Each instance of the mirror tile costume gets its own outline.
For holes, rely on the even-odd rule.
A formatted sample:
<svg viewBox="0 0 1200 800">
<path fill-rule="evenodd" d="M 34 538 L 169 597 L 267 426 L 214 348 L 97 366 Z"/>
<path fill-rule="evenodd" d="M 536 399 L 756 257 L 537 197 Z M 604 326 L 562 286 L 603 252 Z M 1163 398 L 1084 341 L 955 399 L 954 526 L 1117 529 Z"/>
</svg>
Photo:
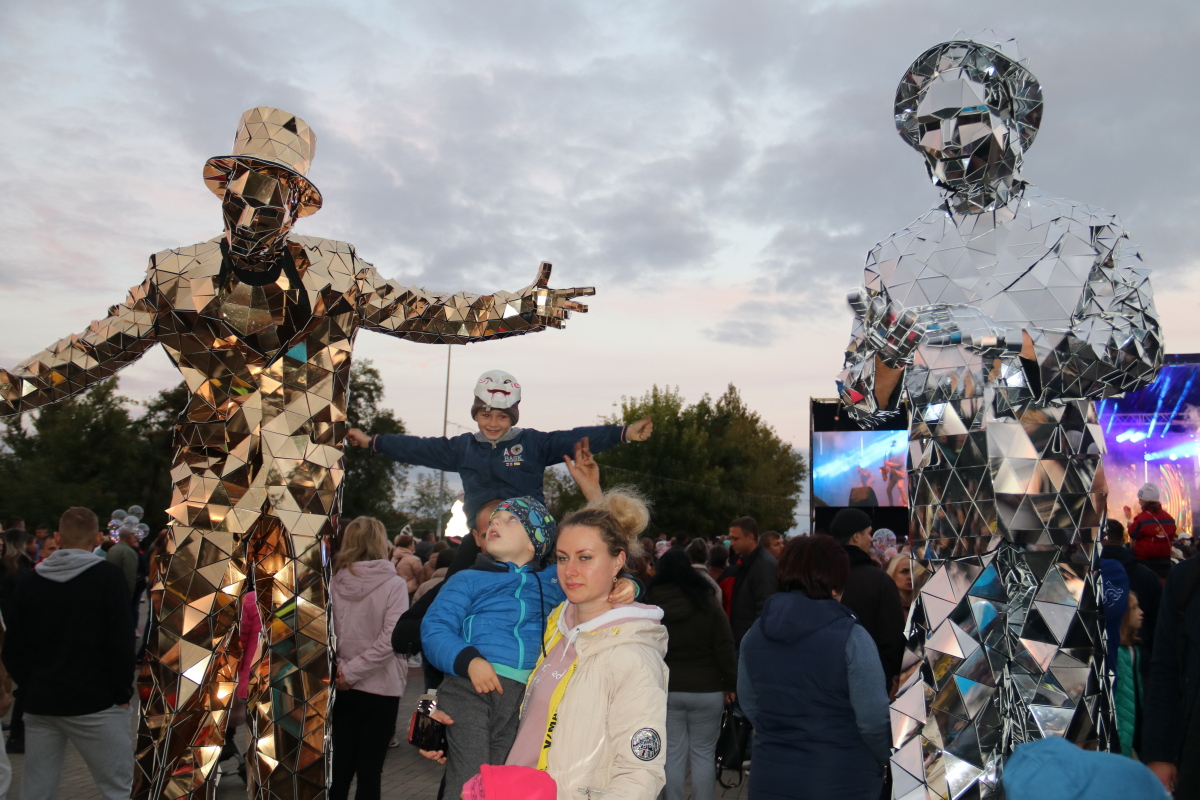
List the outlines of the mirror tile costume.
<svg viewBox="0 0 1200 800">
<path fill-rule="evenodd" d="M 259 107 L 242 115 L 233 155 L 210 159 L 203 171 L 207 185 L 222 200 L 227 232 L 222 237 L 152 255 L 145 280 L 102 320 L 42 351 L 11 371 L 0 370 L 0 416 L 22 413 L 83 391 L 160 344 L 184 376 L 191 397 L 176 427 L 169 535 L 152 596 L 159 623 L 140 678 L 141 709 L 135 798 L 212 797 L 241 655 L 236 632 L 242 594 L 253 589 L 265 624 L 263 654 L 251 684 L 248 706 L 250 795 L 261 798 L 322 798 L 327 784 L 330 635 L 326 585 L 327 541 L 337 528 L 352 346 L 360 328 L 428 344 L 478 342 L 561 326 L 569 311 L 587 311 L 570 299 L 593 291 L 547 289 L 551 265 L 543 264 L 533 285 L 515 293 L 439 295 L 387 282 L 346 243 L 289 234 L 292 221 L 318 211 L 323 198 L 306 176 L 317 138 L 303 120 L 279 109 Z"/>
<path fill-rule="evenodd" d="M 1097 208 L 1048 196 L 1020 178 L 1021 161 L 1041 125 L 1042 86 L 1015 53 L 1014 43 L 962 39 L 935 45 L 914 61 L 896 90 L 895 119 L 901 138 L 924 155 L 931 178 L 944 190 L 944 202 L 874 247 L 867 258 L 863 287 L 849 296 L 856 319 L 838 389 L 852 416 L 868 426 L 896 413 L 904 401 L 910 411 L 909 488 L 913 553 L 930 575 L 918 589 L 909 621 L 908 674 L 891 709 L 895 751 L 892 764 L 895 798 L 977 798 L 995 795 L 1004 759 L 1017 744 L 1049 736 L 1107 749 L 1114 730 L 1099 591 L 1099 541 L 1106 512 L 1105 447 L 1092 402 L 1150 383 L 1162 362 L 1163 344 L 1146 268 L 1116 217 Z"/>
</svg>

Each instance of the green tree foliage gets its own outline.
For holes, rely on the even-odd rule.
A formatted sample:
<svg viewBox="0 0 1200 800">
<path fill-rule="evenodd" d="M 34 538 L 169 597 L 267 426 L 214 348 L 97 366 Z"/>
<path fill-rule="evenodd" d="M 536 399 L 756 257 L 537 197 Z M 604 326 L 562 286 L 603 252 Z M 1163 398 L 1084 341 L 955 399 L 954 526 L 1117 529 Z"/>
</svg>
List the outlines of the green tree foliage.
<svg viewBox="0 0 1200 800">
<path fill-rule="evenodd" d="M 138 504 L 149 507 L 155 467 L 147 458 L 147 448 L 138 425 L 128 412 L 129 401 L 116 393 L 117 379 L 109 378 L 79 396 L 48 406 L 26 419 L 6 419 L 0 437 L 0 505 L 5 513 L 25 517 L 29 527 L 42 522 L 54 526 L 66 507 L 81 506 L 91 508 L 105 521 L 112 510 Z M 165 510 L 165 500 L 158 504 Z"/>
<path fill-rule="evenodd" d="M 447 486 L 443 486 L 438 473 L 419 475 L 413 484 L 411 493 L 406 499 L 405 508 L 413 515 L 413 532 L 418 535 L 428 531 L 433 531 L 444 530 L 452 514 L 452 506 L 456 498 L 456 493 Z"/>
<path fill-rule="evenodd" d="M 135 404 L 117 394 L 117 378 L 113 377 L 80 394 L 19 418 L 5 420 L 0 428 L 0 515 L 20 515 L 32 526 L 43 522 L 54 525 L 64 509 L 75 504 L 93 509 L 104 524 L 112 510 L 138 504 L 146 508 L 145 522 L 155 531 L 166 524 L 171 489 L 170 470 L 176 449 L 175 426 L 190 397 L 185 383 L 163 391 L 145 403 L 145 413 L 136 418 L 130 413 Z M 380 518 L 391 529 L 400 529 L 409 517 L 396 509 L 405 486 L 407 467 L 356 448 L 347 448 L 343 513 L 348 516 L 368 515 Z M 382 378 L 369 361 L 361 361 L 352 368 L 348 417 L 351 426 L 375 433 L 404 433 L 404 425 L 391 410 L 379 407 L 383 396 Z"/>
<path fill-rule="evenodd" d="M 342 503 L 343 517 L 348 520 L 363 515 L 379 518 L 390 531 L 396 531 L 407 522 L 407 516 L 396 509 L 407 482 L 407 466 L 359 448 L 346 447 L 345 476 Z M 383 382 L 379 372 L 368 359 L 364 359 L 352 364 L 351 383 L 347 407 L 349 427 L 358 428 L 371 434 L 405 434 L 404 424 L 391 410 L 381 406 L 384 393 Z"/>
<path fill-rule="evenodd" d="M 144 520 L 155 533 L 168 523 L 167 509 L 170 503 L 171 487 L 170 472 L 177 446 L 175 435 L 177 421 L 186 409 L 190 393 L 185 383 L 181 382 L 175 386 L 162 391 L 144 404 L 146 409 L 142 417 L 134 421 L 133 428 L 138 438 L 147 475 L 146 492 L 139 502 L 146 511 Z"/>
<path fill-rule="evenodd" d="M 652 528 L 665 533 L 709 536 L 726 532 L 729 520 L 745 515 L 757 518 L 761 530 L 788 530 L 796 524 L 795 509 L 808 469 L 803 456 L 779 437 L 759 415 L 748 408 L 733 384 L 715 401 L 706 395 L 693 405 L 687 405 L 677 389 L 654 387 L 643 397 L 623 400 L 621 413 L 610 420 L 621 425 L 650 415 L 654 423 L 653 436 L 646 442 L 620 446 L 597 456 L 603 486 L 633 485 L 647 495 L 653 503 Z M 551 470 L 545 486 L 552 513 L 558 516 L 582 503 L 582 497 L 560 470 Z"/>
</svg>

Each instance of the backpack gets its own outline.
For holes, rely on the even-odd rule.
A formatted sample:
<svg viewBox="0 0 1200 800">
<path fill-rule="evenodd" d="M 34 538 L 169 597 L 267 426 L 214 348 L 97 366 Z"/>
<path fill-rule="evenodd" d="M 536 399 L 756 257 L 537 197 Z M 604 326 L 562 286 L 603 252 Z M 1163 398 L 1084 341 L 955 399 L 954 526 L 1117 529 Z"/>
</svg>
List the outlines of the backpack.
<svg viewBox="0 0 1200 800">
<path fill-rule="evenodd" d="M 1171 555 L 1172 540 L 1175 526 L 1173 520 L 1168 515 L 1166 519 L 1156 518 L 1142 521 L 1138 526 L 1134 537 L 1133 546 L 1136 557 L 1140 560 L 1170 559 Z M 1168 532 L 1167 525 L 1173 530 Z"/>
</svg>

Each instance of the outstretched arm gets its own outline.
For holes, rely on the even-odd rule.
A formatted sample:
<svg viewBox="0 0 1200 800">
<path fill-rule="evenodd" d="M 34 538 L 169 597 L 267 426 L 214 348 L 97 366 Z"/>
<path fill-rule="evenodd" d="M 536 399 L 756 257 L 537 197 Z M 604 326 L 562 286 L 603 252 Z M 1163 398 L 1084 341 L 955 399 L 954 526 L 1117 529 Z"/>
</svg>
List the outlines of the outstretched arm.
<svg viewBox="0 0 1200 800">
<path fill-rule="evenodd" d="M 1148 270 L 1141 266 L 1141 256 L 1114 218 L 1110 225 L 1092 227 L 1092 244 L 1099 256 L 1093 266 L 1067 331 L 1046 329 L 1030 331 L 1042 384 L 1042 398 L 1105 397 L 1138 389 L 1152 382 L 1162 364 L 1164 351 L 1161 329 L 1153 299 Z"/>
<path fill-rule="evenodd" d="M 899 413 L 896 389 L 924 332 L 915 312 L 903 310 L 892 303 L 884 288 L 856 290 L 847 297 L 855 316 L 851 341 L 846 350 L 843 372 L 838 377 L 839 394 L 850 416 L 870 428 Z"/>
<path fill-rule="evenodd" d="M 64 338 L 11 370 L 0 369 L 0 417 L 29 411 L 80 392 L 111 375 L 138 358 L 155 343 L 155 308 L 153 278 L 149 275 L 141 285 L 131 289 L 124 303 L 111 307 L 106 318 L 94 322 L 82 333 Z"/>
<path fill-rule="evenodd" d="M 432 294 L 420 289 L 399 287 L 381 277 L 371 265 L 359 261 L 360 268 L 357 277 L 359 292 L 358 313 L 364 325 L 372 330 L 420 342 L 460 344 L 539 331 L 547 327 L 561 328 L 571 312 L 585 313 L 588 307 L 572 299 L 595 294 L 591 287 L 556 290 L 548 288 L 552 265 L 544 261 L 540 266 L 534 282 L 515 293 L 501 291 L 486 295 L 459 293 L 450 295 Z"/>
</svg>

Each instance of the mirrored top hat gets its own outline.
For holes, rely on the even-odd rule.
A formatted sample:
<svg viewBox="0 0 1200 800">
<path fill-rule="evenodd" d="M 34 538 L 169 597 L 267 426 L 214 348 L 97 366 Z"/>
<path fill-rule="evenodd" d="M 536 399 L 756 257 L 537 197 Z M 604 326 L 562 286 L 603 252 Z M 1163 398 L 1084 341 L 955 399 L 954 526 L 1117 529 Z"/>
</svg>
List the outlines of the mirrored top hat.
<svg viewBox="0 0 1200 800">
<path fill-rule="evenodd" d="M 519 412 L 518 405 L 521 399 L 521 386 L 512 374 L 499 370 L 489 370 L 481 375 L 476 385 L 471 413 L 472 418 L 480 411 L 486 409 L 502 410 L 509 414 L 513 424 L 517 423 Z"/>
<path fill-rule="evenodd" d="M 1043 99 L 1040 82 L 1029 70 L 1017 50 L 1015 39 L 1001 37 L 989 29 L 969 38 L 960 31 L 949 40 L 929 48 L 910 65 L 897 88 L 894 107 L 896 129 L 909 145 L 919 149 L 921 145 L 921 133 L 917 118 L 917 110 L 921 99 L 944 73 L 960 74 L 986 87 L 985 109 L 1009 119 L 1016 129 L 1021 151 L 1027 151 L 1036 137 L 1042 119 Z"/>
<path fill-rule="evenodd" d="M 234 151 L 231 155 L 209 158 L 204 169 L 204 180 L 209 189 L 219 197 L 223 196 L 232 172 L 238 163 L 253 167 L 274 167 L 283 169 L 295 176 L 299 196 L 296 209 L 296 217 L 306 217 L 318 211 L 323 203 L 321 193 L 307 178 L 316 145 L 316 135 L 302 119 L 291 113 L 271 107 L 256 107 L 245 112 L 241 117 L 235 138 Z"/>
</svg>

